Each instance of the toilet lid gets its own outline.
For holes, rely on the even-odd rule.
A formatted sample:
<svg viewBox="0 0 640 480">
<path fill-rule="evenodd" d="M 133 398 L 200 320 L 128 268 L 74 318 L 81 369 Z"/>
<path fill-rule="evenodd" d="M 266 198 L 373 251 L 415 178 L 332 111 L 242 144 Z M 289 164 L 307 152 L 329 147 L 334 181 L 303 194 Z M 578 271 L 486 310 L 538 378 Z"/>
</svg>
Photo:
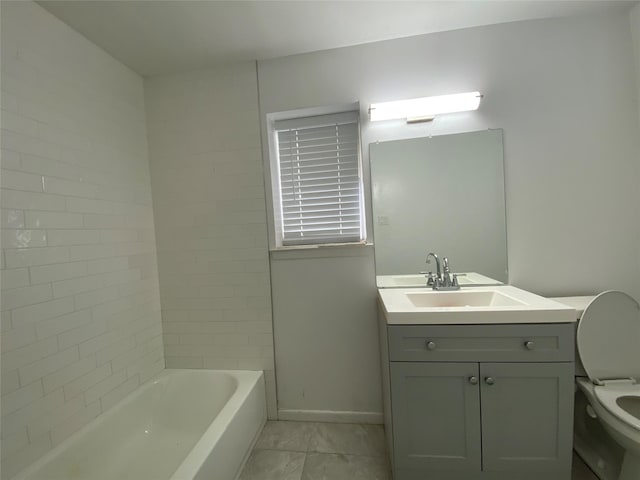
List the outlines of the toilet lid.
<svg viewBox="0 0 640 480">
<path fill-rule="evenodd" d="M 577 336 L 577 343 L 579 354 L 586 372 L 591 380 L 621 379 L 630 377 L 640 379 L 640 305 L 631 297 L 623 292 L 615 291 L 607 291 L 595 297 L 586 308 L 578 325 Z"/>
</svg>

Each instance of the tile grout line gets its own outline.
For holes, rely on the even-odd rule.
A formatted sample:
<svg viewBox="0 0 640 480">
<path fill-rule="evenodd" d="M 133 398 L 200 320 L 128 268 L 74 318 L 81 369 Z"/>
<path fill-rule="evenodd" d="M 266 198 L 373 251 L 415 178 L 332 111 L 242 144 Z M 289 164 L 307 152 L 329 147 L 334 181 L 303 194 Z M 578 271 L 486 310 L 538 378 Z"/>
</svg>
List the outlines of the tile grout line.
<svg viewBox="0 0 640 480">
<path fill-rule="evenodd" d="M 296 450 L 285 449 L 271 448 L 260 448 L 254 447 L 253 451 L 266 451 L 281 452 L 305 454 L 305 456 L 309 454 L 334 455 L 342 455 L 354 457 L 377 458 L 385 458 L 387 457 L 386 453 L 378 455 L 360 454 L 354 453 L 332 452 L 328 452 L 309 450 L 304 451 Z"/>
<path fill-rule="evenodd" d="M 285 449 L 271 448 L 255 448 L 251 451 L 271 451 L 278 452 L 297 453 L 301 453 L 306 454 L 307 452 L 306 451 L 294 450 Z"/>
<path fill-rule="evenodd" d="M 305 452 L 304 455 L 303 464 L 300 477 L 300 480 L 304 477 L 305 470 L 307 465 L 307 462 L 308 452 Z"/>
</svg>

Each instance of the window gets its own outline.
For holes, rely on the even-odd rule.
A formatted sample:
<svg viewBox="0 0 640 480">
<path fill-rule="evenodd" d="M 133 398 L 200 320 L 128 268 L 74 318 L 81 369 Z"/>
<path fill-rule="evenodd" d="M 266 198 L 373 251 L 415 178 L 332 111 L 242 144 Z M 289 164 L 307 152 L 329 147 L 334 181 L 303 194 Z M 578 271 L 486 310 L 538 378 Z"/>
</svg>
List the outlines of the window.
<svg viewBox="0 0 640 480">
<path fill-rule="evenodd" d="M 359 132 L 358 112 L 343 113 L 274 121 L 274 143 L 277 162 L 277 174 L 272 177 L 273 185 L 277 246 L 286 246 L 359 242 L 365 238 Z"/>
</svg>

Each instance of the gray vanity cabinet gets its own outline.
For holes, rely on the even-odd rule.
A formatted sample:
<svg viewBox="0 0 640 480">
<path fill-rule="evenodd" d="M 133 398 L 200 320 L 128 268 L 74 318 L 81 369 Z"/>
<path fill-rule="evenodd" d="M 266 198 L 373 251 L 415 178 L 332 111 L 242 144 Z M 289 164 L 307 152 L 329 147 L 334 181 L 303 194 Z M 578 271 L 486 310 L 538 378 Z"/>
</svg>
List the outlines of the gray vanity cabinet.
<svg viewBox="0 0 640 480">
<path fill-rule="evenodd" d="M 475 325 L 388 325 L 381 317 L 381 332 L 385 402 L 385 428 L 390 449 L 394 480 L 530 480 L 542 478 L 546 480 L 569 480 L 571 471 L 573 400 L 573 326 L 569 324 Z"/>
<path fill-rule="evenodd" d="M 567 472 L 567 480 L 572 450 L 573 407 L 573 363 L 480 363 L 483 466 L 483 470 L 490 472 L 524 471 L 543 472 Z M 486 384 L 487 378 L 493 379 L 493 385 Z"/>
<path fill-rule="evenodd" d="M 478 378 L 478 363 L 434 363 L 392 362 L 390 366 L 391 390 L 393 394 L 392 414 L 393 418 L 395 457 L 395 466 L 400 469 L 421 470 L 452 470 L 469 472 L 480 470 L 481 464 L 481 430 L 479 410 L 479 388 L 469 383 L 468 378 Z"/>
</svg>

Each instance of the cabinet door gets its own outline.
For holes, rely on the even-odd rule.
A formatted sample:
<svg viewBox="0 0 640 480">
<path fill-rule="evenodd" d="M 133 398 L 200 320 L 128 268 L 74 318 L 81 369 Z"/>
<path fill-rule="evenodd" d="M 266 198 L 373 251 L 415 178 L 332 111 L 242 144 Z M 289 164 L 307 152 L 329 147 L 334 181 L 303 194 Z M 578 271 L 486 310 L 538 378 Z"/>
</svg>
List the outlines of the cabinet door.
<svg viewBox="0 0 640 480">
<path fill-rule="evenodd" d="M 478 471 L 481 467 L 479 390 L 478 378 L 479 368 L 477 363 L 425 363 L 391 362 L 391 375 L 394 457 L 394 469 L 414 469 Z"/>
<path fill-rule="evenodd" d="M 543 472 L 571 470 L 571 459 L 573 418 L 573 387 L 574 365 L 569 363 L 480 363 L 483 455 L 483 471 L 522 471 Z"/>
</svg>

